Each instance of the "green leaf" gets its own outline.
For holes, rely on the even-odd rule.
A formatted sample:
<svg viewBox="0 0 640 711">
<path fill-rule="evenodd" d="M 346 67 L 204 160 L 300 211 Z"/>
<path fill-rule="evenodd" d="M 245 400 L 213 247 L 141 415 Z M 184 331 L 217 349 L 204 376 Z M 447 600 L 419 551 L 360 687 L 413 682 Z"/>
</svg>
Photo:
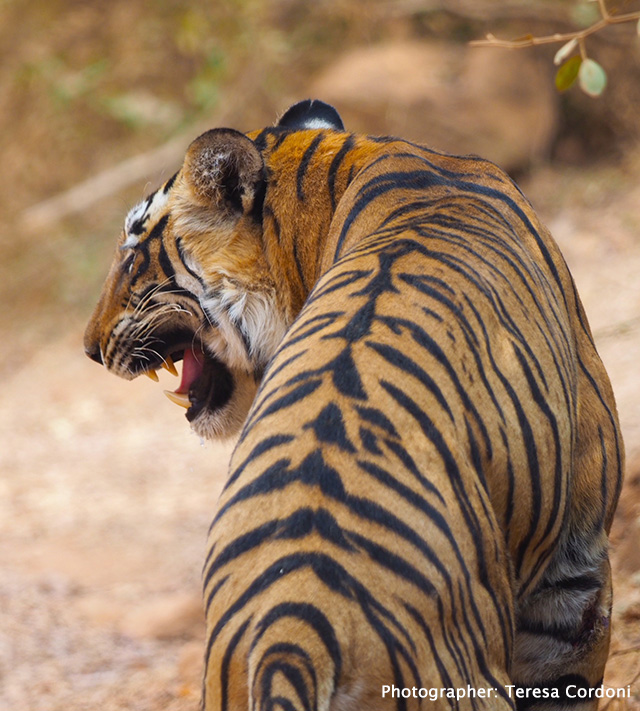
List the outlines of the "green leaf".
<svg viewBox="0 0 640 711">
<path fill-rule="evenodd" d="M 556 74 L 555 80 L 556 88 L 560 91 L 565 91 L 573 85 L 578 76 L 582 62 L 582 58 L 579 54 L 569 59 L 560 66 Z"/>
<path fill-rule="evenodd" d="M 597 97 L 601 95 L 605 88 L 607 83 L 607 76 L 605 70 L 595 61 L 591 59 L 585 59 L 582 63 L 579 70 L 579 83 L 582 90 L 591 97 Z"/>
</svg>

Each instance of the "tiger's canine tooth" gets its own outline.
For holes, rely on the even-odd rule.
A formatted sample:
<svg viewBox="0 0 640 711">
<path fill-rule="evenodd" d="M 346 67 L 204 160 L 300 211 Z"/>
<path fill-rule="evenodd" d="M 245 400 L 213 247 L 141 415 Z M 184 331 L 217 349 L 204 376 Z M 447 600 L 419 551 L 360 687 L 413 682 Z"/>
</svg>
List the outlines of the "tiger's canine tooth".
<svg viewBox="0 0 640 711">
<path fill-rule="evenodd" d="M 174 376 L 178 376 L 178 372 L 172 359 L 170 356 L 166 356 L 166 357 L 162 363 L 162 367 Z"/>
<path fill-rule="evenodd" d="M 151 369 L 151 370 L 144 371 L 144 374 L 148 377 L 155 382 L 159 382 L 159 378 L 156 371 Z"/>
<path fill-rule="evenodd" d="M 187 394 L 185 393 L 179 393 L 168 390 L 164 390 L 163 392 L 169 400 L 178 405 L 187 409 L 191 407 L 191 403 Z"/>
</svg>

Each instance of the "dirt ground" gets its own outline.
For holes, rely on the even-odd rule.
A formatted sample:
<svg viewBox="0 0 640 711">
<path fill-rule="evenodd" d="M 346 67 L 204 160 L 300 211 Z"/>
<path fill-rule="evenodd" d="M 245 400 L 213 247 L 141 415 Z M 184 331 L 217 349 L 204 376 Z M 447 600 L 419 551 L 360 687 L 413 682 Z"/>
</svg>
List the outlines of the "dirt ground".
<svg viewBox="0 0 640 711">
<path fill-rule="evenodd" d="M 0 711 L 67 711 L 133 709 L 144 711 L 197 709 L 203 633 L 199 591 L 206 532 L 224 476 L 230 447 L 202 443 L 190 431 L 179 410 L 163 398 L 160 387 L 145 378 L 129 383 L 115 379 L 82 355 L 82 322 L 68 322 L 62 337 L 33 352 L 14 352 L 12 365 L 5 370 L 1 401 L 0 498 Z M 606 682 L 611 687 L 630 685 L 635 699 L 604 705 L 609 710 L 640 710 L 640 407 L 638 400 L 640 349 L 640 170 L 633 163 L 628 167 L 585 171 L 540 169 L 524 185 L 557 237 L 573 270 L 617 396 L 628 453 L 628 477 L 612 538 L 615 585 L 613 644 Z M 163 374 L 161 386 L 169 387 L 170 374 Z"/>
</svg>

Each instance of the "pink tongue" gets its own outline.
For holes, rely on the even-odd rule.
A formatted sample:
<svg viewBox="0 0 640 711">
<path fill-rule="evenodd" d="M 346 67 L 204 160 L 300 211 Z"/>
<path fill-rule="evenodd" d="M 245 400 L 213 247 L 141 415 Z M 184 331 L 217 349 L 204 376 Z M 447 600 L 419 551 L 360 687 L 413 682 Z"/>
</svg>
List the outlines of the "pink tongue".
<svg viewBox="0 0 640 711">
<path fill-rule="evenodd" d="M 188 394 L 192 384 L 202 375 L 205 358 L 204 354 L 200 348 L 196 352 L 192 349 L 185 349 L 183 359 L 183 364 L 181 381 L 179 386 L 174 392 L 184 394 Z"/>
</svg>

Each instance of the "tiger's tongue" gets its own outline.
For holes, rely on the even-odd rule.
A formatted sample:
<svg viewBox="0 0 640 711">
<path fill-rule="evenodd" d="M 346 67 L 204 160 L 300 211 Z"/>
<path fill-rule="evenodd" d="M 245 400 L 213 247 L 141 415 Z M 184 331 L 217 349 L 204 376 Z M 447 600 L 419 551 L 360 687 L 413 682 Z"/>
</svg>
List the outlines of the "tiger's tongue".
<svg viewBox="0 0 640 711">
<path fill-rule="evenodd" d="M 188 394 L 191 387 L 196 380 L 202 375 L 205 359 L 205 355 L 201 349 L 185 349 L 183 357 L 183 364 L 181 380 L 179 387 L 174 391 L 179 394 Z"/>
</svg>

